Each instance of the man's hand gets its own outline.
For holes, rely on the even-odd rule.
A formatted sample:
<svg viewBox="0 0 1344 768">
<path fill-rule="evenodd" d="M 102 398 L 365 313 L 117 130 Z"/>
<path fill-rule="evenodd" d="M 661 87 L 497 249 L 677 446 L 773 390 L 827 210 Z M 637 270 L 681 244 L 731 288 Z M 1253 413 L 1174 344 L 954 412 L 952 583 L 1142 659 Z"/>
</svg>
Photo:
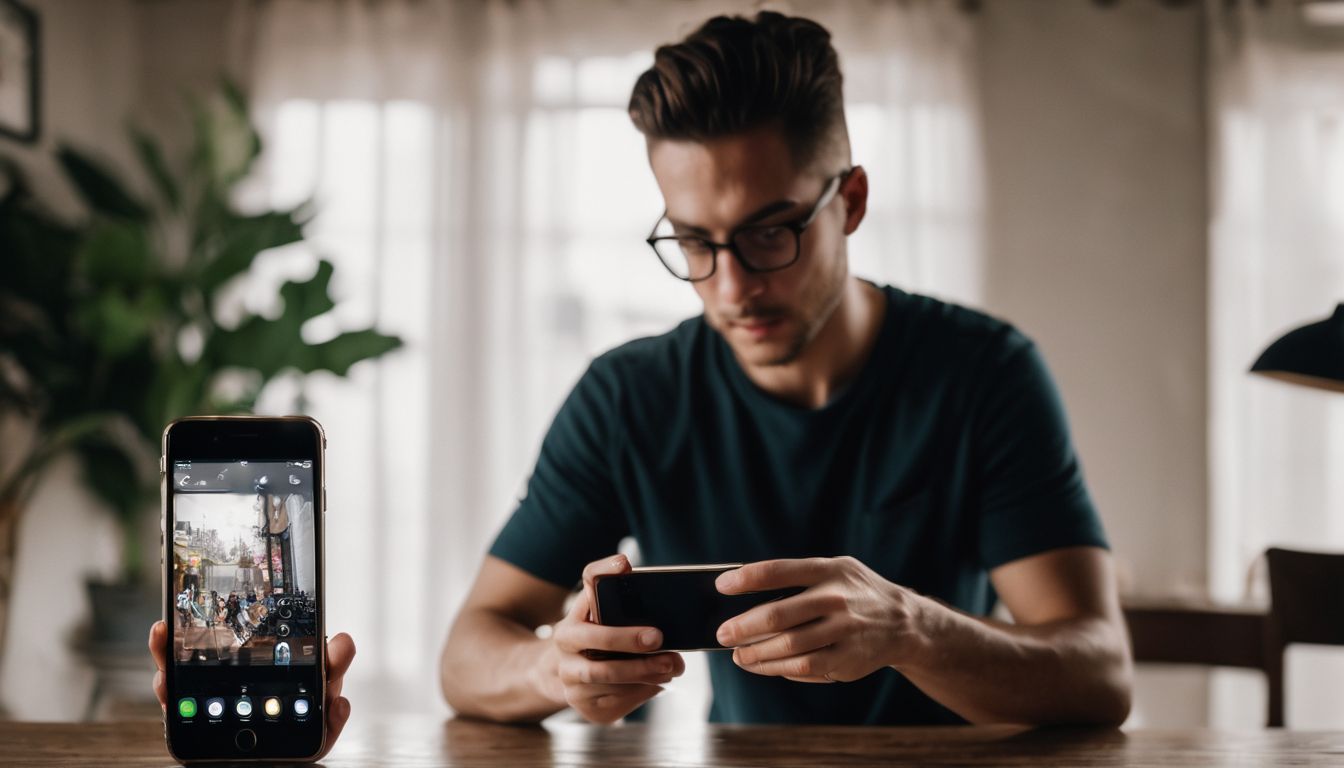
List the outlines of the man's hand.
<svg viewBox="0 0 1344 768">
<path fill-rule="evenodd" d="M 355 655 L 355 645 L 348 634 L 339 633 L 327 643 L 327 678 L 325 705 L 327 716 L 325 740 L 321 751 L 316 760 L 322 759 L 335 743 L 350 715 L 351 707 L 349 700 L 340 695 L 344 677 Z M 170 653 L 165 622 L 157 621 L 150 628 L 148 645 L 157 667 L 153 682 L 153 688 L 162 708 L 166 711 L 167 695 L 165 679 L 165 671 Z"/>
<path fill-rule="evenodd" d="M 900 664 L 921 654 L 929 644 L 921 631 L 923 615 L 935 607 L 931 601 L 885 579 L 854 558 L 846 557 L 761 561 L 721 574 L 715 584 L 723 595 L 801 586 L 807 588 L 802 593 L 755 607 L 721 624 L 716 637 L 724 646 L 735 647 L 732 658 L 737 665 L 750 672 L 804 682 L 845 682 L 860 679 L 883 667 Z"/>
<path fill-rule="evenodd" d="M 661 686 L 686 671 L 684 662 L 678 653 L 656 653 L 631 659 L 593 659 L 583 652 L 590 651 L 649 654 L 661 645 L 662 637 L 658 630 L 650 627 L 611 627 L 593 623 L 591 613 L 595 599 L 594 580 L 597 575 L 625 573 L 631 569 L 625 556 L 617 555 L 587 564 L 583 572 L 583 589 L 566 616 L 554 626 L 551 644 L 543 661 L 543 678 L 538 685 L 544 694 L 559 704 L 570 706 L 586 720 L 605 724 L 618 720 L 661 691 Z"/>
</svg>

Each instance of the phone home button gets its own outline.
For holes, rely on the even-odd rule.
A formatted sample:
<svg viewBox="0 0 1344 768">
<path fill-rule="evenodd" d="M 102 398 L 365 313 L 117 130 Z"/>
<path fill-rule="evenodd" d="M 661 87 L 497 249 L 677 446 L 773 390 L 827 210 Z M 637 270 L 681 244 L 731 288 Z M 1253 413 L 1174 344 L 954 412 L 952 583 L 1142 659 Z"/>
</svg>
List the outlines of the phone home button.
<svg viewBox="0 0 1344 768">
<path fill-rule="evenodd" d="M 257 746 L 257 737 L 254 731 L 250 729 L 242 729 L 235 735 L 235 744 L 240 751 L 249 752 Z"/>
</svg>

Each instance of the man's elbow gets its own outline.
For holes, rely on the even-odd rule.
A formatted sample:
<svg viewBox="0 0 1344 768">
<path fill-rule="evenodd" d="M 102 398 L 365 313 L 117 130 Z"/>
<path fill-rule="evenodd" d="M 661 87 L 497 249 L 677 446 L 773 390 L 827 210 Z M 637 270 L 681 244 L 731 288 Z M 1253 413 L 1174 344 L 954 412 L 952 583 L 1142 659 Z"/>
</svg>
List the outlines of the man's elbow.
<svg viewBox="0 0 1344 768">
<path fill-rule="evenodd" d="M 1121 636 L 1106 660 L 1099 663 L 1102 670 L 1097 681 L 1095 694 L 1091 697 L 1093 706 L 1088 708 L 1091 716 L 1086 724 L 1110 727 L 1118 727 L 1126 721 L 1132 708 L 1133 692 L 1133 662 L 1128 642 Z"/>
<path fill-rule="evenodd" d="M 1132 674 L 1115 675 L 1103 685 L 1103 689 L 1097 697 L 1094 720 L 1089 724 L 1108 727 L 1119 727 L 1128 719 L 1132 706 Z"/>
</svg>

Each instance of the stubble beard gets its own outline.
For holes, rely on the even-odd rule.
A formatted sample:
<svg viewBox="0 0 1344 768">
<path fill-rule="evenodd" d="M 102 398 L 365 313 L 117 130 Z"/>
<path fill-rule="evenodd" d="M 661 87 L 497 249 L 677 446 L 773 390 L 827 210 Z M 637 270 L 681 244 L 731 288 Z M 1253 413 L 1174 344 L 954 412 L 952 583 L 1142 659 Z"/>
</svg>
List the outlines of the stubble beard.
<svg viewBox="0 0 1344 768">
<path fill-rule="evenodd" d="M 744 350 L 736 350 L 738 358 L 752 365 L 762 367 L 777 367 L 789 365 L 796 361 L 834 314 L 842 299 L 848 274 L 847 263 L 841 255 L 837 253 L 835 266 L 825 278 L 826 282 L 815 292 L 809 292 L 808 299 L 818 295 L 821 299 L 820 308 L 811 318 L 801 317 L 798 312 L 792 311 L 777 312 L 768 310 L 762 314 L 767 317 L 777 317 L 783 321 L 799 321 L 799 327 L 792 337 L 783 342 L 783 350 L 778 354 L 761 361 L 752 360 L 752 356 L 741 352 L 750 350 L 750 345 Z M 731 323 L 719 317 L 716 324 L 721 335 L 727 340 Z M 804 300 L 805 305 L 811 302 Z"/>
</svg>

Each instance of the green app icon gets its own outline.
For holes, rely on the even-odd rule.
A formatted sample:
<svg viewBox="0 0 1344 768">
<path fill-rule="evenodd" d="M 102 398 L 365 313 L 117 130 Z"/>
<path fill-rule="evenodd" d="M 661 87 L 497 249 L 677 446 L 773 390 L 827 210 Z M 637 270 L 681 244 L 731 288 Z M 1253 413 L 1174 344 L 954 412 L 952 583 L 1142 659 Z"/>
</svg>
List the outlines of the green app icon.
<svg viewBox="0 0 1344 768">
<path fill-rule="evenodd" d="M 193 718 L 197 712 L 197 704 L 195 698 L 187 697 L 179 700 L 179 714 L 185 718 Z"/>
</svg>

